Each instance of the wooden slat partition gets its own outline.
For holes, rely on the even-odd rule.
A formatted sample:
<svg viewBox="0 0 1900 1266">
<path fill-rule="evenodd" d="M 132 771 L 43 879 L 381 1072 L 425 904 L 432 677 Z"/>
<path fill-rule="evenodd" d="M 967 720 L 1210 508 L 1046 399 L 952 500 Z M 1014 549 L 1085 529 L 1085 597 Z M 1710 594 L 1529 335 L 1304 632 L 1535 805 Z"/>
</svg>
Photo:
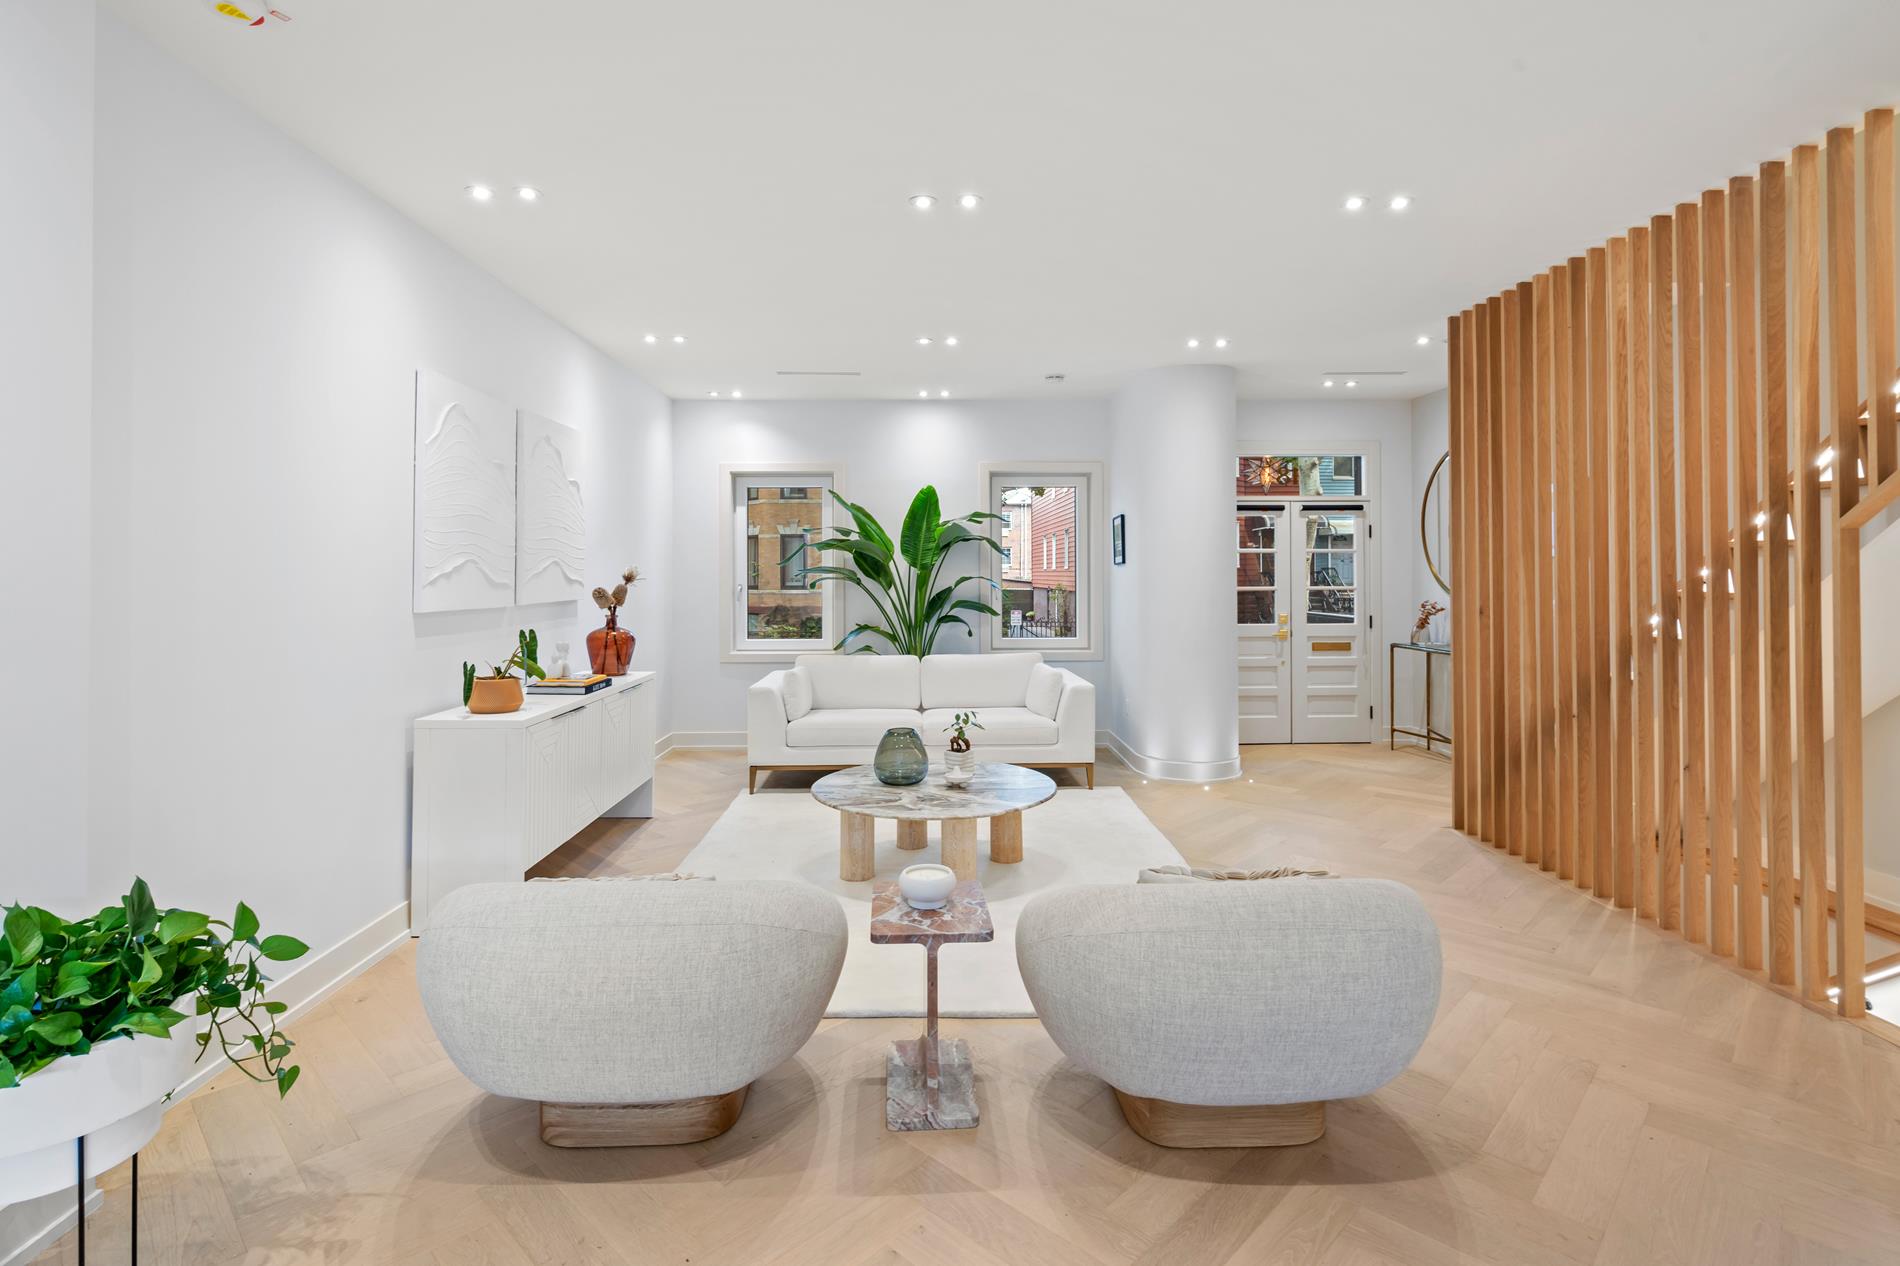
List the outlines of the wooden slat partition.
<svg viewBox="0 0 1900 1266">
<path fill-rule="evenodd" d="M 1464 400 L 1462 367 L 1464 316 L 1448 318 L 1446 332 L 1448 367 L 1448 442 L 1450 478 L 1450 547 L 1453 584 L 1468 583 L 1475 572 L 1466 552 L 1467 506 L 1471 479 L 1463 464 L 1472 454 L 1464 436 Z M 1453 662 L 1450 705 L 1451 734 L 1462 736 L 1473 731 L 1473 718 L 1465 699 L 1472 677 L 1465 664 Z M 1467 830 L 1466 774 L 1469 761 L 1469 744 L 1457 741 L 1452 748 L 1452 821 L 1455 830 Z M 1450 638 L 1453 646 L 1462 645 L 1472 626 L 1462 620 L 1462 604 L 1452 603 L 1447 613 Z"/>
<path fill-rule="evenodd" d="M 1836 992 L 1842 1015 L 1865 1014 L 1866 935 L 1860 552 L 1900 505 L 1894 112 L 1884 108 L 1778 159 L 1478 303 L 1450 320 L 1453 560 L 1465 605 L 1454 617 L 1458 651 L 1453 816 L 1462 829 L 1603 898 L 1819 1005 Z M 1831 823 L 1825 808 L 1823 682 L 1832 654 L 1837 796 Z M 1821 614 L 1828 536 L 1833 537 L 1833 641 L 1823 644 Z"/>
<path fill-rule="evenodd" d="M 1753 516 L 1762 499 L 1759 471 L 1760 428 L 1758 394 L 1755 182 L 1750 176 L 1733 177 L 1729 185 L 1730 247 L 1729 313 L 1734 342 L 1735 508 L 1730 530 L 1734 539 L 1737 715 L 1735 761 L 1737 862 L 1737 920 L 1739 960 L 1745 969 L 1761 969 L 1764 961 L 1762 910 L 1762 793 L 1761 552 Z"/>
</svg>

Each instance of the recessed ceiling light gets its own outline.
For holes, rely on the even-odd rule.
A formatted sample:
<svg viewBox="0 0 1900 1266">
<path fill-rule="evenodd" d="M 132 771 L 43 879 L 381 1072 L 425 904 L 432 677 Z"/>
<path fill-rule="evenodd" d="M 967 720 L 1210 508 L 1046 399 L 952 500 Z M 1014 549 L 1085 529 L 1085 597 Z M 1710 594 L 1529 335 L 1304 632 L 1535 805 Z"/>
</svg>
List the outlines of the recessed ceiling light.
<svg viewBox="0 0 1900 1266">
<path fill-rule="evenodd" d="M 707 393 L 710 398 L 718 398 L 720 394 L 719 392 L 715 390 Z"/>
<path fill-rule="evenodd" d="M 674 344 L 684 344 L 687 340 L 685 336 L 677 334 L 671 337 Z"/>
<path fill-rule="evenodd" d="M 920 336 L 915 340 L 918 345 L 923 346 L 930 345 L 934 340 L 928 336 Z"/>
<path fill-rule="evenodd" d="M 657 336 L 652 333 L 647 333 L 644 337 L 643 341 L 647 344 L 651 345 L 657 343 Z"/>
<path fill-rule="evenodd" d="M 1217 349 L 1225 349 L 1229 343 L 1229 339 L 1222 337 L 1214 340 L 1214 347 Z"/>
<path fill-rule="evenodd" d="M 947 398 L 950 393 L 946 390 L 940 390 L 939 395 L 940 398 Z"/>
<path fill-rule="evenodd" d="M 1197 349 L 1200 345 L 1200 340 L 1197 338 L 1188 338 L 1185 345 L 1190 349 Z"/>
<path fill-rule="evenodd" d="M 467 187 L 467 193 L 474 200 L 480 202 L 487 202 L 493 198 L 493 189 L 485 184 L 475 184 Z"/>
<path fill-rule="evenodd" d="M 743 391 L 736 389 L 729 393 L 732 399 L 741 399 L 743 396 Z"/>
<path fill-rule="evenodd" d="M 1427 335 L 1421 334 L 1415 340 L 1417 346 L 1426 347 L 1430 345 L 1432 341 L 1431 336 Z"/>
<path fill-rule="evenodd" d="M 920 193 L 910 197 L 908 205 L 919 210 L 927 210 L 933 208 L 937 200 L 933 195 Z"/>
<path fill-rule="evenodd" d="M 919 398 L 928 398 L 929 394 L 928 390 L 919 390 L 917 394 Z"/>
<path fill-rule="evenodd" d="M 955 336 L 946 336 L 943 343 L 947 346 L 957 346 L 959 342 L 958 338 Z"/>
<path fill-rule="evenodd" d="M 1367 200 L 1363 196 L 1355 194 L 1347 197 L 1344 202 L 1344 209 L 1349 212 L 1356 212 L 1364 208 Z"/>
<path fill-rule="evenodd" d="M 1349 379 L 1345 383 L 1346 388 L 1356 388 L 1359 384 L 1354 380 Z"/>
<path fill-rule="evenodd" d="M 1389 209 L 1395 212 L 1401 212 L 1407 209 L 1411 203 L 1410 196 L 1403 194 L 1395 194 L 1389 199 L 1388 204 Z"/>
<path fill-rule="evenodd" d="M 972 193 L 963 193 L 958 200 L 958 205 L 965 210 L 972 210 L 977 208 L 981 201 L 980 197 Z"/>
<path fill-rule="evenodd" d="M 530 186 L 521 186 L 516 189 L 517 196 L 521 200 L 527 202 L 537 201 L 540 196 L 538 189 Z"/>
<path fill-rule="evenodd" d="M 1323 381 L 1323 386 L 1326 388 L 1331 388 L 1335 386 L 1335 380 L 1328 378 Z"/>
</svg>

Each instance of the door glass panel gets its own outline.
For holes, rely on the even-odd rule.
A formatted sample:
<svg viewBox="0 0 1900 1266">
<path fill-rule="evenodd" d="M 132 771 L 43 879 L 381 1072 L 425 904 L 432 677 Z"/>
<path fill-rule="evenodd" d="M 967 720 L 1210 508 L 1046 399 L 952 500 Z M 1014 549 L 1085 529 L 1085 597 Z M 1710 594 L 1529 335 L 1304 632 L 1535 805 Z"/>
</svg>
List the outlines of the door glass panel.
<svg viewBox="0 0 1900 1266">
<path fill-rule="evenodd" d="M 1309 624 L 1352 623 L 1356 621 L 1356 559 L 1358 539 L 1356 516 L 1308 513 L 1304 516 L 1308 541 L 1308 563 L 1306 619 Z"/>
<path fill-rule="evenodd" d="M 1279 512 L 1239 509 L 1236 513 L 1237 548 L 1236 553 L 1237 622 L 1242 625 L 1273 624 L 1276 617 L 1275 587 L 1277 583 L 1276 570 L 1277 529 L 1281 516 Z"/>
<path fill-rule="evenodd" d="M 1237 592 L 1237 623 L 1244 625 L 1272 625 L 1275 621 L 1275 609 L 1274 592 L 1269 589 L 1248 590 L 1243 588 Z"/>
</svg>

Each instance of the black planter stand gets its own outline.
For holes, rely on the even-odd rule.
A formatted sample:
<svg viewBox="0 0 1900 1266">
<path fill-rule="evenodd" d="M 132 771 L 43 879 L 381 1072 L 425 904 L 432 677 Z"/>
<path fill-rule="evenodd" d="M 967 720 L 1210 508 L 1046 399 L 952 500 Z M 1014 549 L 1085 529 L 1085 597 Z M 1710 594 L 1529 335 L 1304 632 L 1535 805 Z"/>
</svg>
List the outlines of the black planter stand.
<svg viewBox="0 0 1900 1266">
<path fill-rule="evenodd" d="M 85 1137 L 76 1138 L 77 1168 L 76 1198 L 77 1266 L 85 1266 L 87 1259 L 85 1209 L 86 1198 L 85 1185 L 86 1174 L 85 1153 Z M 138 1263 L 138 1198 L 139 1190 L 138 1167 L 138 1155 L 135 1151 L 131 1158 L 131 1184 L 130 1263 L 134 1266 Z"/>
</svg>

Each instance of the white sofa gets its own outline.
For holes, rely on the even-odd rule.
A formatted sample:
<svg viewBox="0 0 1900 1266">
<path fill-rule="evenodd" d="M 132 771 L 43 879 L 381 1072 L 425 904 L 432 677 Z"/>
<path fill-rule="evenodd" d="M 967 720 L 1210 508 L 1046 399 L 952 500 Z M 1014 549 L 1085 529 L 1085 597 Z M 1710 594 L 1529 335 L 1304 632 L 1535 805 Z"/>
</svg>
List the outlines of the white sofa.
<svg viewBox="0 0 1900 1266">
<path fill-rule="evenodd" d="M 978 759 L 1042 768 L 1073 768 L 1085 771 L 1089 787 L 1094 785 L 1095 715 L 1094 686 L 1078 675 L 1043 663 L 1039 652 L 910 656 L 859 654 L 812 654 L 798 657 L 792 668 L 771 673 L 748 689 L 748 790 L 755 790 L 759 772 L 778 769 L 835 769 L 868 763 L 886 730 L 904 725 L 917 729 L 935 759 L 949 747 L 947 729 L 956 711 L 977 711 L 983 730 L 971 732 Z"/>
</svg>

